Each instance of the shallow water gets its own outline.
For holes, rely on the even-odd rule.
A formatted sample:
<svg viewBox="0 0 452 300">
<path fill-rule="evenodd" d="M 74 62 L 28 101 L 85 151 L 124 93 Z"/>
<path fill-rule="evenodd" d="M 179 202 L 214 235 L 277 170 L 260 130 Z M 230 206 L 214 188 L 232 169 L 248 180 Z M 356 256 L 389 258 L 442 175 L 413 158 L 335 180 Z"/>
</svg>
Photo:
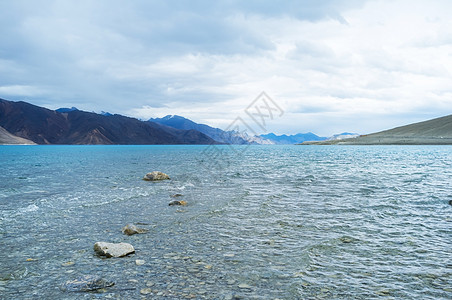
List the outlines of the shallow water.
<svg viewBox="0 0 452 300">
<path fill-rule="evenodd" d="M 452 206 L 448 203 L 452 198 L 452 147 L 428 146 L 243 146 L 237 147 L 215 146 L 222 154 L 214 158 L 206 156 L 206 146 L 0 146 L 0 299 L 96 299 L 101 298 L 138 299 L 142 297 L 151 299 L 230 299 L 234 297 L 245 299 L 392 299 L 452 299 Z M 96 292 L 70 293 L 61 291 L 60 285 L 83 275 L 98 275 L 115 282 L 115 286 Z M 96 241 L 129 242 L 135 247 L 136 253 L 126 257 L 105 259 L 94 254 L 93 246 Z M 155 169 L 168 173 L 172 180 L 159 182 L 141 181 L 144 174 Z M 150 230 L 146 234 L 124 236 L 120 229 L 128 223 L 144 223 L 138 226 Z M 185 195 L 180 199 L 189 202 L 187 207 L 167 206 L 176 192 Z M 135 260 L 145 260 L 139 267 Z"/>
</svg>

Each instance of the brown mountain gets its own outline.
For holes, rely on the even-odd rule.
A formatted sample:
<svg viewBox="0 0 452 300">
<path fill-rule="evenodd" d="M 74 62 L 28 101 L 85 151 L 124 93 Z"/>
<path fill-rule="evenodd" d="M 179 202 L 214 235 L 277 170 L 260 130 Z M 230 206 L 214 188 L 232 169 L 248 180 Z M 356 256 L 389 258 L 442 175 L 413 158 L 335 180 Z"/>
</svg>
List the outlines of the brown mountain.
<svg viewBox="0 0 452 300">
<path fill-rule="evenodd" d="M 62 113 L 37 106 L 22 101 L 16 102 L 0 99 L 0 125 L 12 135 L 33 141 L 38 144 L 213 144 L 217 144 L 217 142 L 205 135 L 195 130 L 180 130 L 150 122 L 144 122 L 136 119 L 118 115 L 104 115 L 76 110 Z"/>
<path fill-rule="evenodd" d="M 426 121 L 403 126 L 388 130 L 366 135 L 362 135 L 356 138 L 352 138 L 348 139 L 316 142 L 306 142 L 302 144 L 329 145 L 335 144 L 346 145 L 452 145 L 452 115 L 446 116 Z"/>
</svg>

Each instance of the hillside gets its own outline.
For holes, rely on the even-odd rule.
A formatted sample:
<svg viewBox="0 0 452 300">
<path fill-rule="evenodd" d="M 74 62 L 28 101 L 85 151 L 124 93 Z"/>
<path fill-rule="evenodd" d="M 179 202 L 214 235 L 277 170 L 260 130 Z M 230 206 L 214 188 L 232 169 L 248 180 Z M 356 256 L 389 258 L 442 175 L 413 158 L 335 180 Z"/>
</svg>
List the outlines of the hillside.
<svg viewBox="0 0 452 300">
<path fill-rule="evenodd" d="M 358 137 L 349 139 L 336 140 L 316 142 L 306 142 L 301 144 L 306 145 L 331 145 L 335 144 L 346 145 L 452 145 L 452 115 L 403 126 L 367 135 L 362 135 Z"/>
<path fill-rule="evenodd" d="M 76 110 L 72 110 L 61 113 L 24 102 L 16 102 L 0 99 L 0 126 L 13 135 L 30 140 L 38 144 L 209 144 L 217 142 L 200 132 L 193 130 L 180 130 L 149 122 L 144 122 L 136 119 L 118 115 L 104 115 Z"/>
<path fill-rule="evenodd" d="M 10 133 L 2 127 L 0 127 L 0 145 L 3 144 L 30 144 L 35 144 L 35 143 L 29 140 L 22 138 L 16 136 Z"/>
</svg>

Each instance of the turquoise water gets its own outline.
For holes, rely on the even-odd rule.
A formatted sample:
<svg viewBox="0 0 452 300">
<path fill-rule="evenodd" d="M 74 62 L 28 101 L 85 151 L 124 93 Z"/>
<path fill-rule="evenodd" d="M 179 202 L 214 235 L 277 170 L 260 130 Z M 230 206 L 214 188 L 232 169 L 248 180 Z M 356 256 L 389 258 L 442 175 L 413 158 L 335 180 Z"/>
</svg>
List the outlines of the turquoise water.
<svg viewBox="0 0 452 300">
<path fill-rule="evenodd" d="M 334 299 L 452 299 L 452 195 L 452 147 L 424 146 L 243 146 L 232 149 L 227 146 L 214 146 L 213 157 L 206 154 L 206 146 L 0 146 L 0 299 L 137 299 L 141 297 L 152 299 Z M 60 285 L 83 275 L 98 275 L 115 282 L 115 286 L 93 293 L 67 293 L 60 289 Z M 123 258 L 105 259 L 94 255 L 93 244 L 98 241 L 132 243 L 137 253 Z M 146 182 L 141 179 L 145 173 L 156 170 L 162 171 L 172 176 L 170 181 Z M 146 234 L 125 236 L 120 231 L 129 222 L 150 230 Z M 184 207 L 167 206 L 177 192 L 189 204 Z M 135 260 L 145 260 L 144 265 L 137 265 Z"/>
</svg>

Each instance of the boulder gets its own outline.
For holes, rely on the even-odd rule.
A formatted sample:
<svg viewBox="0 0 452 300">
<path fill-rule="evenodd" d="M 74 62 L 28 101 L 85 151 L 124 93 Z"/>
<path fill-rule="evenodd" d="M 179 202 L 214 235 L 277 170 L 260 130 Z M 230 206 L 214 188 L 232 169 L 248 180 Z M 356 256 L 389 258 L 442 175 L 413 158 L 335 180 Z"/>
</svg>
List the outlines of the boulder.
<svg viewBox="0 0 452 300">
<path fill-rule="evenodd" d="M 116 283 L 106 280 L 98 276 L 87 275 L 76 279 L 68 281 L 62 284 L 61 288 L 63 291 L 74 292 L 83 292 L 92 291 L 112 286 Z"/>
<path fill-rule="evenodd" d="M 155 171 L 148 173 L 144 176 L 143 180 L 149 181 L 153 181 L 166 180 L 171 178 L 166 174 L 162 172 L 158 171 Z"/>
<path fill-rule="evenodd" d="M 144 233 L 148 231 L 147 229 L 138 228 L 138 227 L 132 224 L 127 224 L 122 230 L 123 234 L 130 235 L 139 234 Z"/>
<path fill-rule="evenodd" d="M 122 257 L 135 252 L 135 251 L 134 247 L 130 244 L 126 243 L 116 243 L 100 242 L 96 242 L 94 245 L 94 251 L 98 254 L 102 256 L 111 257 Z"/>
<path fill-rule="evenodd" d="M 175 201 L 171 201 L 169 204 L 169 206 L 186 206 L 187 204 L 187 202 L 183 200 L 173 200 Z"/>
</svg>

